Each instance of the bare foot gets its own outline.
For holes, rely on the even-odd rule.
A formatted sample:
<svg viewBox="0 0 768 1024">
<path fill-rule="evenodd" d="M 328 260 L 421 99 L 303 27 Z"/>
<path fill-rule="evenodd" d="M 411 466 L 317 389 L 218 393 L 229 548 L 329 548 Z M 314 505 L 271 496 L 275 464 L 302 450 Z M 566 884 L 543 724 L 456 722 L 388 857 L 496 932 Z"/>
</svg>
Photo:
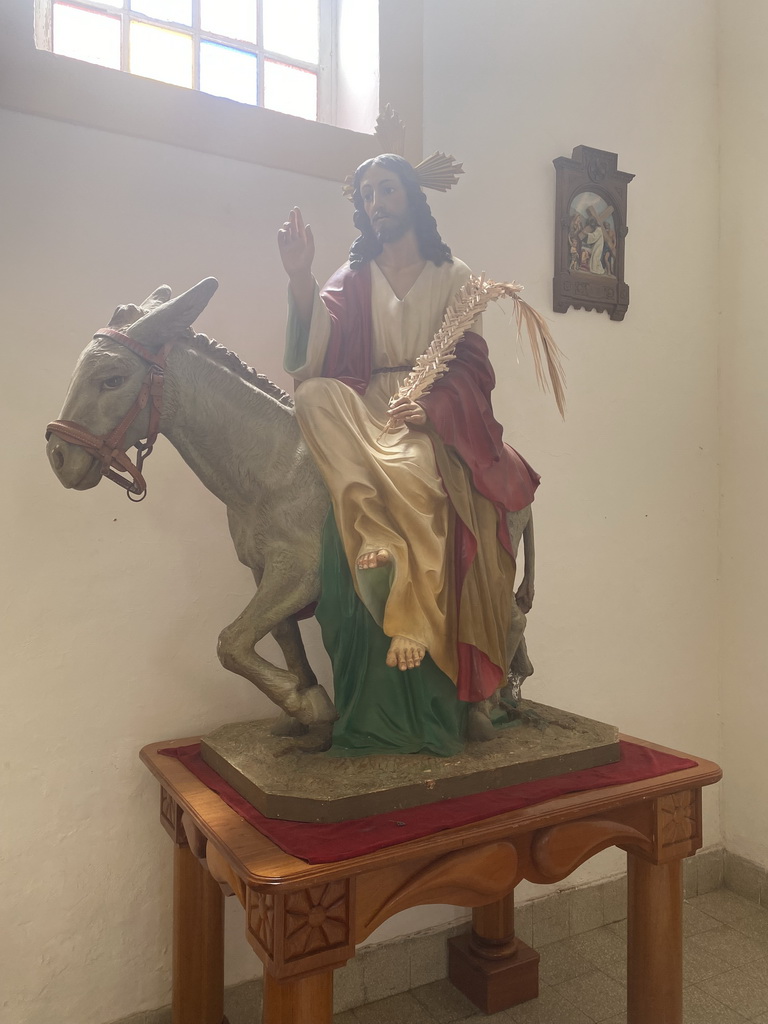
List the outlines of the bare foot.
<svg viewBox="0 0 768 1024">
<path fill-rule="evenodd" d="M 357 559 L 356 566 L 359 569 L 371 569 L 383 566 L 389 564 L 392 559 L 389 551 L 383 548 L 374 551 L 368 552 Z"/>
<path fill-rule="evenodd" d="M 424 646 L 416 641 L 400 636 L 393 636 L 387 655 L 386 664 L 390 667 L 396 667 L 403 671 L 417 667 L 421 664 L 426 652 Z"/>
</svg>

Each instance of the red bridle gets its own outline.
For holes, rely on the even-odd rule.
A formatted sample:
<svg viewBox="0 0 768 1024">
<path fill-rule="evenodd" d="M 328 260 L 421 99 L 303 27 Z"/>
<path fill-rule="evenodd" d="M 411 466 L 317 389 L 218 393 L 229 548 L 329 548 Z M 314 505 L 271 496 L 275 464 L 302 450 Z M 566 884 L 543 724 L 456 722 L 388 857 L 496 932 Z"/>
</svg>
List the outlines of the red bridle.
<svg viewBox="0 0 768 1024">
<path fill-rule="evenodd" d="M 69 443 L 83 448 L 100 462 L 102 475 L 125 488 L 128 498 L 133 501 L 141 501 L 146 496 L 147 486 L 142 474 L 143 464 L 152 451 L 158 435 L 162 406 L 162 399 L 166 361 L 173 342 L 166 343 L 157 353 L 153 353 L 125 334 L 107 327 L 98 331 L 93 338 L 107 338 L 118 342 L 131 350 L 149 365 L 136 400 L 118 425 L 106 435 L 94 435 L 84 427 L 72 421 L 57 420 L 47 424 L 46 439 L 52 434 Z M 136 465 L 132 462 L 123 445 L 125 434 L 146 406 L 150 402 L 149 424 L 146 440 L 135 445 L 137 450 Z M 130 479 L 120 476 L 120 472 L 129 474 Z"/>
</svg>

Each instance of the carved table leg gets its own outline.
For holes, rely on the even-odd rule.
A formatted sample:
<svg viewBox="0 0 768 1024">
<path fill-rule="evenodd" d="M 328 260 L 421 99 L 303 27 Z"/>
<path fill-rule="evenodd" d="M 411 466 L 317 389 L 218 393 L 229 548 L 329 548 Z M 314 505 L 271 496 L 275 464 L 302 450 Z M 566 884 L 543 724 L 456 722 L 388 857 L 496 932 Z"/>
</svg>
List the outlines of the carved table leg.
<svg viewBox="0 0 768 1024">
<path fill-rule="evenodd" d="M 627 988 L 628 1024 L 682 1024 L 682 883 L 681 860 L 677 859 L 666 863 L 656 864 L 628 854 L 628 983 Z"/>
<path fill-rule="evenodd" d="M 473 910 L 473 924 L 471 934 L 449 939 L 449 979 L 458 989 L 487 1014 L 495 1013 L 538 996 L 538 972 L 539 954 L 516 937 L 514 933 L 514 892 L 496 902 Z"/>
<path fill-rule="evenodd" d="M 172 1024 L 223 1024 L 223 895 L 218 885 L 196 858 L 187 845 L 176 845 L 174 849 L 173 962 Z"/>
<path fill-rule="evenodd" d="M 264 975 L 264 997 L 263 1024 L 331 1024 L 333 1015 L 333 971 L 329 970 L 318 974 L 287 981 L 276 980 L 267 970 Z"/>
</svg>

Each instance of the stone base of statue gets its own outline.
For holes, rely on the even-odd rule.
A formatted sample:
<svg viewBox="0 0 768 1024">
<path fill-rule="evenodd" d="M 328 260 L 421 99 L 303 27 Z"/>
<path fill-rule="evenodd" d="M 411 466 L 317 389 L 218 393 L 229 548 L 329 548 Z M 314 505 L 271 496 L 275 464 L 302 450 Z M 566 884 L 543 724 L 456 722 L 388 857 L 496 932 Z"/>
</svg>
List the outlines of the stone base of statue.
<svg viewBox="0 0 768 1024">
<path fill-rule="evenodd" d="M 616 762 L 620 758 L 618 728 L 527 700 L 519 701 L 517 719 L 490 741 L 467 743 L 461 754 L 446 758 L 427 755 L 390 755 L 346 757 L 298 752 L 286 738 L 271 735 L 274 719 L 224 725 L 202 739 L 201 754 L 204 760 L 265 817 L 310 822 L 338 822 L 483 792 Z"/>
</svg>

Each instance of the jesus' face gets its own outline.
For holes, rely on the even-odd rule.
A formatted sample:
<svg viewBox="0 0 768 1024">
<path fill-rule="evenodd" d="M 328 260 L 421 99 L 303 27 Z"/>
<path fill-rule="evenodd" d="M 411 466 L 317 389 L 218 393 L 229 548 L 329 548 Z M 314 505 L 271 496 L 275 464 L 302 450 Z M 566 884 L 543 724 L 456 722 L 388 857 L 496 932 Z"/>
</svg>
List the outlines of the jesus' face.
<svg viewBox="0 0 768 1024">
<path fill-rule="evenodd" d="M 402 182 L 394 171 L 381 165 L 373 164 L 366 172 L 360 183 L 360 192 L 365 212 L 370 219 L 373 230 L 379 241 L 386 244 L 399 240 L 411 228 L 411 218 L 408 197 Z"/>
</svg>

